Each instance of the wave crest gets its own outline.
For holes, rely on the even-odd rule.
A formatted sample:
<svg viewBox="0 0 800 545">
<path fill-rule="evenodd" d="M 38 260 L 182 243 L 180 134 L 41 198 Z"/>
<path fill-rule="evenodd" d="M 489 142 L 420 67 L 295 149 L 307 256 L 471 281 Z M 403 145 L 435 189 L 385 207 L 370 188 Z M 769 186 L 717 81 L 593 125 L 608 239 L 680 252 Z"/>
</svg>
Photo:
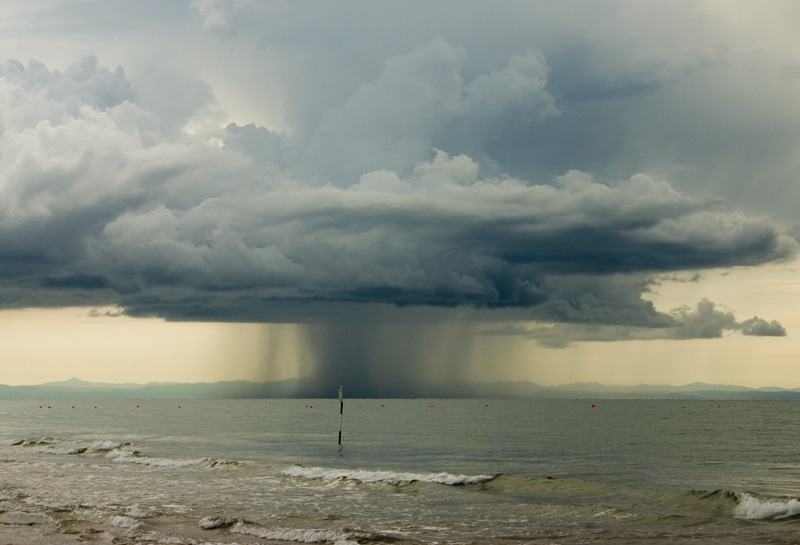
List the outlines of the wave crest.
<svg viewBox="0 0 800 545">
<path fill-rule="evenodd" d="M 352 470 L 317 467 L 305 467 L 296 465 L 283 470 L 282 474 L 286 476 L 329 481 L 340 480 L 351 480 L 366 483 L 379 483 L 397 485 L 404 485 L 415 482 L 423 482 L 453 486 L 477 484 L 487 482 L 495 478 L 495 476 L 485 475 L 457 475 L 444 472 L 436 473 L 417 473 L 382 471 L 372 471 L 357 469 Z"/>
<path fill-rule="evenodd" d="M 144 455 L 128 442 L 118 442 L 107 440 L 97 440 L 90 442 L 50 437 L 34 437 L 12 441 L 9 445 L 16 446 L 29 447 L 39 453 L 53 455 L 79 455 L 104 456 L 117 462 L 124 463 L 131 463 L 156 467 L 182 468 L 196 466 L 209 468 L 241 466 L 242 462 L 205 457 L 196 459 L 178 459 L 150 457 Z"/>
<path fill-rule="evenodd" d="M 293 528 L 266 528 L 250 522 L 239 520 L 229 529 L 233 533 L 275 541 L 285 541 L 303 543 L 334 543 L 338 545 L 357 545 L 362 540 L 370 541 L 376 539 L 375 535 L 360 532 Z"/>
<path fill-rule="evenodd" d="M 143 456 L 140 452 L 116 449 L 112 449 L 106 456 L 120 463 L 129 463 L 157 467 L 173 468 L 196 467 L 216 468 L 217 467 L 239 466 L 241 462 L 226 460 L 222 460 L 206 457 L 195 459 L 175 459 Z"/>
<path fill-rule="evenodd" d="M 239 522 L 238 519 L 234 519 L 222 517 L 208 517 L 201 519 L 199 523 L 200 527 L 206 530 L 211 530 L 215 529 L 228 528 Z"/>
<path fill-rule="evenodd" d="M 784 519 L 800 515 L 800 500 L 796 499 L 778 498 L 760 498 L 754 495 L 748 494 L 742 494 L 739 499 L 739 502 L 735 510 L 735 517 L 746 520 L 775 520 Z"/>
</svg>

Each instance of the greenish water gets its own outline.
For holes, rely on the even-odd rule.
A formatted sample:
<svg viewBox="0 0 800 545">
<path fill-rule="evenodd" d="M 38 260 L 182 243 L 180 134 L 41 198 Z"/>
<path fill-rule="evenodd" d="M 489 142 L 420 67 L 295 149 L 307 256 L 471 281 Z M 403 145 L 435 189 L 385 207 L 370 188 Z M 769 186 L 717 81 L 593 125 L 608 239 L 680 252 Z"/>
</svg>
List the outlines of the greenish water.
<svg viewBox="0 0 800 545">
<path fill-rule="evenodd" d="M 278 543 L 639 543 L 646 541 L 709 543 L 794 543 L 800 529 L 800 454 L 794 425 L 800 415 L 799 402 L 617 400 L 345 400 L 342 447 L 338 447 L 339 400 L 322 400 L 240 400 L 0 402 L 0 538 L 9 543 Z"/>
</svg>

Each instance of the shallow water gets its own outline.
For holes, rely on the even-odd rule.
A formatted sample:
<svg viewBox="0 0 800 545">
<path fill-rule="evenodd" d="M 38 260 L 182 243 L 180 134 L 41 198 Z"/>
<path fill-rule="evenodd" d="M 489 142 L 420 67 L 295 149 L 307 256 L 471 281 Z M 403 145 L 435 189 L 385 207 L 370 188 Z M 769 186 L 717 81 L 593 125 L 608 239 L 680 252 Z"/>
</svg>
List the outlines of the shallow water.
<svg viewBox="0 0 800 545">
<path fill-rule="evenodd" d="M 800 459 L 794 425 L 800 415 L 800 402 L 531 400 L 345 400 L 343 446 L 338 447 L 339 403 L 331 400 L 241 400 L 0 402 L 0 539 L 5 543 L 169 543 L 173 544 L 318 543 L 639 543 L 646 541 L 709 543 L 797 543 L 800 536 Z"/>
</svg>

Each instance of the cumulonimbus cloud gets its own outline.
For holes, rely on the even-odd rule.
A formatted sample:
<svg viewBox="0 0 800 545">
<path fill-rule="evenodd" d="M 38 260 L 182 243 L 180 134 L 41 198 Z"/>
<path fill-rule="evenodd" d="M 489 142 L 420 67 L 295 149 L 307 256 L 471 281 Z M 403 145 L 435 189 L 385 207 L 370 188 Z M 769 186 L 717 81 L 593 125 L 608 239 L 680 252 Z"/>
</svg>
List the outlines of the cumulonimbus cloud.
<svg viewBox="0 0 800 545">
<path fill-rule="evenodd" d="M 720 211 L 713 201 L 692 198 L 645 174 L 604 182 L 575 169 L 544 185 L 506 175 L 486 176 L 471 155 L 433 149 L 439 135 L 454 128 L 483 124 L 533 123 L 557 113 L 557 104 L 546 89 L 547 63 L 533 50 L 511 58 L 506 67 L 464 83 L 458 71 L 464 53 L 441 41 L 389 63 L 382 79 L 359 89 L 342 109 L 327 113 L 307 150 L 292 149 L 292 143 L 259 127 L 205 124 L 201 107 L 181 131 L 140 102 L 122 69 L 107 70 L 90 58 L 61 73 L 36 64 L 5 63 L 0 75 L 0 306 L 121 305 L 131 315 L 157 315 L 170 319 L 268 321 L 303 319 L 297 306 L 333 303 L 382 303 L 405 306 L 472 307 L 525 310 L 529 318 L 559 323 L 670 329 L 675 339 L 711 335 L 728 328 L 752 335 L 781 334 L 781 325 L 756 318 L 741 323 L 702 304 L 679 318 L 657 311 L 643 297 L 653 273 L 763 263 L 791 256 L 797 243 L 768 219 Z M 462 145 L 477 151 L 483 144 L 476 135 Z M 339 160 L 347 166 L 326 177 L 325 171 Z M 386 90 L 402 82 L 406 91 L 393 94 Z M 306 159 L 313 168 L 301 177 Z M 382 111 L 385 123 L 373 118 Z"/>
</svg>

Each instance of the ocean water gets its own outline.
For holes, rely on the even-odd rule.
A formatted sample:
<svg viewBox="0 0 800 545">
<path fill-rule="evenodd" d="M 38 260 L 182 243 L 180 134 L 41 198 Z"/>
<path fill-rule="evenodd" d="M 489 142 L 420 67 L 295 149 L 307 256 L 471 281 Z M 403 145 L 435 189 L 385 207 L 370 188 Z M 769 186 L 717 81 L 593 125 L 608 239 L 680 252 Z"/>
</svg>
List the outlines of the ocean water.
<svg viewBox="0 0 800 545">
<path fill-rule="evenodd" d="M 228 400 L 0 401 L 0 543 L 17 545 L 82 543 L 153 544 L 369 543 L 426 544 L 745 543 L 800 543 L 800 402 L 623 400 L 345 400 L 342 447 L 338 447 L 339 400 L 311 400 Z"/>
</svg>

